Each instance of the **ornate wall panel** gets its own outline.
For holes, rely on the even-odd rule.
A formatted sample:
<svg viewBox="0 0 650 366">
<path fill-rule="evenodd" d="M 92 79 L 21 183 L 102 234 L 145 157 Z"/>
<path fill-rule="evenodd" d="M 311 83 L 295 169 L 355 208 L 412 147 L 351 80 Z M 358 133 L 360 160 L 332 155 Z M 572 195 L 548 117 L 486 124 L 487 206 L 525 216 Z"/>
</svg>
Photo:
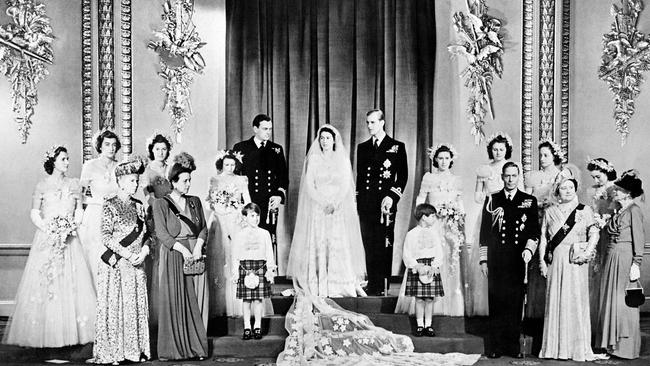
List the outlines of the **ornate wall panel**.
<svg viewBox="0 0 650 366">
<path fill-rule="evenodd" d="M 107 128 L 113 130 L 115 129 L 114 104 L 114 37 L 113 0 L 99 0 L 99 7 L 98 11 L 99 23 L 99 101 L 99 117 L 100 129 Z"/>
<path fill-rule="evenodd" d="M 93 143 L 92 139 L 93 131 L 93 83 L 92 50 L 92 23 L 91 0 L 82 0 L 81 4 L 82 18 L 81 41 L 82 39 L 82 134 L 83 138 L 82 147 L 82 156 L 84 162 L 92 158 L 93 152 Z"/>
<path fill-rule="evenodd" d="M 554 109 L 554 89 L 555 67 L 555 0 L 541 0 L 540 5 L 540 43 L 539 66 L 540 73 L 539 78 L 539 88 L 540 120 L 539 124 L 540 132 L 540 139 L 553 139 Z"/>
<path fill-rule="evenodd" d="M 560 91 L 561 95 L 560 103 L 560 145 L 563 150 L 568 162 L 569 156 L 569 93 L 569 78 L 570 68 L 569 64 L 570 44 L 570 0 L 563 0 L 562 5 L 561 52 L 561 62 L 560 83 L 561 87 Z"/>
<path fill-rule="evenodd" d="M 131 0 L 121 0 L 121 22 L 120 26 L 121 32 L 121 108 L 122 134 L 122 147 L 124 155 L 130 155 L 132 152 L 132 38 L 131 21 L 132 17 Z"/>
<path fill-rule="evenodd" d="M 524 172 L 528 172 L 532 170 L 532 154 L 533 132 L 533 32 L 534 10 L 534 0 L 524 0 L 523 3 L 522 62 L 522 126 L 521 137 L 522 141 L 521 145 L 522 159 L 521 158 Z"/>
</svg>

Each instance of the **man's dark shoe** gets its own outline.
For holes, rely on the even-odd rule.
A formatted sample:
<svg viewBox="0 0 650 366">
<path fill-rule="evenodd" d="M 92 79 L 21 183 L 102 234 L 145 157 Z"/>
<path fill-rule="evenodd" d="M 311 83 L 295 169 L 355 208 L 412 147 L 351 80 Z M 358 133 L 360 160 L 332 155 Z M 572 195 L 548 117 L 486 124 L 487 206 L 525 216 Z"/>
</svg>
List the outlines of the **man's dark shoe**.
<svg viewBox="0 0 650 366">
<path fill-rule="evenodd" d="M 243 334 L 242 339 L 245 340 L 250 340 L 252 338 L 252 334 L 251 329 L 245 328 Z"/>
<path fill-rule="evenodd" d="M 415 331 L 414 334 L 415 337 L 422 337 L 423 335 L 424 327 L 422 327 L 418 326 Z"/>
<path fill-rule="evenodd" d="M 258 340 L 261 339 L 262 339 L 262 335 L 261 330 L 260 328 L 255 328 L 253 331 L 254 339 Z"/>
<path fill-rule="evenodd" d="M 492 352 L 488 354 L 487 357 L 493 359 L 502 357 L 500 356 L 502 355 L 498 352 Z"/>
<path fill-rule="evenodd" d="M 435 337 L 435 333 L 434 329 L 430 326 L 425 328 L 424 333 L 427 337 Z"/>
</svg>

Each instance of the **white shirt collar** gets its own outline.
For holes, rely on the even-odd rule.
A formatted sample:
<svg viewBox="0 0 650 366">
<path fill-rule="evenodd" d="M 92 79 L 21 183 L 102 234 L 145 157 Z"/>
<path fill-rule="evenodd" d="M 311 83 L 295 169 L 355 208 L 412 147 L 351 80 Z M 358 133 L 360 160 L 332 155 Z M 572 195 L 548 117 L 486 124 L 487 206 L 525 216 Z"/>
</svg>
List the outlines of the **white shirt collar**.
<svg viewBox="0 0 650 366">
<path fill-rule="evenodd" d="M 384 130 L 380 130 L 373 138 L 373 145 L 376 138 L 377 144 L 378 146 L 381 145 L 381 144 L 383 140 L 386 135 L 386 133 Z"/>
<path fill-rule="evenodd" d="M 511 197 L 509 198 L 513 201 L 515 196 L 518 191 L 518 188 L 513 189 L 515 190 L 509 191 L 508 191 L 504 189 L 504 192 L 506 196 L 507 199 L 509 195 Z"/>
<path fill-rule="evenodd" d="M 254 136 L 254 141 L 258 149 L 261 145 L 263 141 L 257 138 L 257 136 Z M 265 144 L 268 144 L 268 141 L 266 141 Z"/>
</svg>

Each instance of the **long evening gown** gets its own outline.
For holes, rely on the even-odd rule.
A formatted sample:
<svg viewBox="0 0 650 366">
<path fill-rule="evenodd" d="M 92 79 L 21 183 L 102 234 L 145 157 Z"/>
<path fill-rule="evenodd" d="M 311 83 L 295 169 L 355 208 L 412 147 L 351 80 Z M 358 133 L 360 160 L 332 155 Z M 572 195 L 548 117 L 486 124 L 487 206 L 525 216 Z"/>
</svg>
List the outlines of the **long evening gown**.
<svg viewBox="0 0 650 366">
<path fill-rule="evenodd" d="M 242 228 L 242 220 L 241 209 L 244 203 L 244 192 L 248 192 L 248 181 L 246 176 L 231 175 L 233 176 L 219 175 L 210 179 L 210 192 L 216 191 L 227 192 L 220 194 L 224 197 L 229 196 L 233 198 L 230 204 L 215 202 L 211 204 L 213 212 L 208 224 L 209 230 L 207 248 L 209 261 L 208 266 L 211 299 L 210 304 L 210 310 L 213 315 L 220 315 L 224 313 L 229 316 L 238 317 L 243 315 L 242 301 L 236 298 L 236 287 L 229 278 L 231 271 L 231 240 Z"/>
<path fill-rule="evenodd" d="M 149 314 L 145 271 L 142 265 L 134 266 L 124 257 L 139 253 L 142 247 L 142 240 L 145 230 L 127 247 L 121 246 L 120 241 L 131 233 L 137 224 L 139 210 L 134 201 L 124 201 L 116 196 L 106 200 L 103 206 L 102 231 L 102 241 L 105 247 L 122 256 L 114 267 L 102 261 L 99 265 L 99 271 L 97 281 L 97 303 L 96 332 L 93 354 L 95 363 L 112 363 L 126 360 L 138 362 L 142 356 L 150 359 Z"/>
<path fill-rule="evenodd" d="M 445 255 L 441 263 L 440 273 L 445 296 L 434 299 L 433 311 L 434 315 L 464 316 L 464 305 L 463 278 L 460 261 L 460 253 L 465 243 L 464 218 L 459 232 L 451 231 L 449 217 L 437 218 L 433 228 L 445 238 L 442 242 Z M 427 172 L 423 177 L 420 190 L 420 196 L 424 193 L 426 197 L 425 202 L 434 206 L 438 211 L 446 205 L 456 207 L 464 212 L 461 196 L 461 186 L 460 177 L 450 174 L 431 173 Z M 407 307 L 400 299 L 396 312 L 407 312 L 411 314 L 415 314 L 415 297 L 408 297 L 409 303 Z"/>
<path fill-rule="evenodd" d="M 62 253 L 52 247 L 47 233 L 38 229 L 35 234 L 21 281 L 19 285 L 15 301 L 16 306 L 2 342 L 32 347 L 55 347 L 92 342 L 95 334 L 95 291 L 92 276 L 84 255 L 78 236 L 69 236 Z M 42 219 L 46 223 L 55 216 L 73 216 L 77 201 L 81 199 L 78 179 L 64 178 L 63 184 L 59 186 L 47 181 L 42 181 L 37 184 L 33 198 L 33 208 L 41 210 Z"/>
<path fill-rule="evenodd" d="M 584 209 L 576 211 L 575 225 L 562 241 L 554 250 L 552 254 L 552 263 L 548 266 L 546 293 L 546 301 L 542 345 L 539 357 L 545 358 L 581 361 L 590 361 L 595 359 L 591 347 L 591 323 L 589 309 L 589 264 L 570 264 L 570 253 L 572 244 L 580 242 L 587 242 L 592 235 L 597 235 L 599 230 L 595 225 L 593 210 L 586 205 Z M 578 204 L 577 199 L 570 202 L 551 206 L 546 209 L 542 225 L 542 234 L 540 240 L 540 248 L 545 247 L 547 242 L 562 228 L 568 216 Z"/>
<path fill-rule="evenodd" d="M 96 281 L 101 256 L 105 249 L 101 241 L 101 233 L 102 205 L 105 198 L 116 194 L 118 189 L 114 171 L 116 164 L 115 162 L 110 164 L 108 169 L 104 169 L 101 157 L 87 161 L 83 165 L 80 179 L 82 184 L 87 184 L 90 189 L 91 196 L 84 197 L 86 206 L 82 223 L 79 229 L 79 236 L 94 280 Z"/>
</svg>

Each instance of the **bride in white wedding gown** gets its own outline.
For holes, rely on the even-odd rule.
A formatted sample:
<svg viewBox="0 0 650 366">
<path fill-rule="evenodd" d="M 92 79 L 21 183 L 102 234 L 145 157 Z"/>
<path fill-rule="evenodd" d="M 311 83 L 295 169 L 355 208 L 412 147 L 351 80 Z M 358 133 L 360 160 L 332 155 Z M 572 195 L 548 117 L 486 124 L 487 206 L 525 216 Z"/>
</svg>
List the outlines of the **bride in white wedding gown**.
<svg viewBox="0 0 650 366">
<path fill-rule="evenodd" d="M 289 258 L 287 275 L 302 282 L 301 286 L 309 290 L 312 295 L 327 297 L 345 297 L 366 296 L 360 285 L 366 275 L 365 256 L 355 202 L 353 177 L 349 156 L 338 131 L 329 124 L 321 127 L 318 131 L 316 140 L 312 144 L 306 157 L 302 173 L 296 222 Z"/>
<path fill-rule="evenodd" d="M 432 366 L 473 365 L 481 355 L 414 353 L 414 344 L 409 336 L 396 334 L 374 325 L 366 315 L 346 310 L 327 297 L 365 295 L 359 285 L 365 274 L 364 250 L 361 238 L 354 194 L 355 190 L 349 156 L 336 129 L 328 124 L 320 128 L 316 139 L 308 152 L 303 170 L 295 230 L 289 260 L 287 274 L 292 277 L 296 293 L 293 304 L 286 316 L 285 326 L 289 335 L 286 340 L 284 351 L 278 356 L 277 365 L 369 365 L 375 366 L 420 365 Z"/>
</svg>

